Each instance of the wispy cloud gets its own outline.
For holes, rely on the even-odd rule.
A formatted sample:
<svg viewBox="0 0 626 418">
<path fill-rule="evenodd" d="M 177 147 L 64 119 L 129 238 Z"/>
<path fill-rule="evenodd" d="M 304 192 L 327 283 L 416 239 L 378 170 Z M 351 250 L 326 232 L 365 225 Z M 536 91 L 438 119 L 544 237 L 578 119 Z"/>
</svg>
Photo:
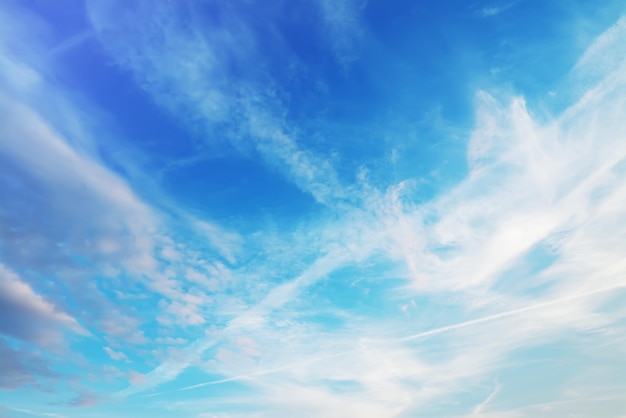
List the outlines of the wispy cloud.
<svg viewBox="0 0 626 418">
<path fill-rule="evenodd" d="M 64 40 L 50 50 L 49 54 L 54 56 L 55 55 L 63 54 L 80 45 L 90 40 L 93 40 L 93 31 L 87 30 L 76 34 Z"/>
<path fill-rule="evenodd" d="M 76 105 L 38 66 L 1 44 L 0 145 L 0 187 L 7 198 L 0 211 L 0 306 L 9 320 L 0 320 L 0 363 L 7 372 L 0 385 L 11 389 L 60 376 L 49 359 L 34 350 L 71 337 L 72 345 L 59 355 L 68 360 L 81 347 L 73 366 L 106 362 L 113 385 L 73 383 L 71 406 L 93 406 L 112 392 L 116 402 L 144 407 L 191 416 L 279 416 L 295 415 L 380 417 L 403 416 L 561 416 L 571 410 L 586 381 L 621 383 L 607 364 L 623 355 L 625 269 L 622 246 L 626 235 L 626 145 L 623 19 L 596 40 L 567 77 L 582 90 L 560 111 L 542 115 L 520 95 L 479 91 L 474 99 L 475 125 L 467 141 L 466 177 L 431 198 L 423 199 L 418 178 L 398 180 L 383 167 L 341 166 L 341 159 L 315 142 L 290 113 L 290 92 L 278 79 L 276 63 L 302 64 L 275 28 L 283 23 L 277 11 L 259 22 L 233 4 L 202 15 L 196 8 L 138 1 L 132 4 L 87 2 L 91 29 L 61 45 L 47 59 L 57 59 L 80 42 L 97 40 L 122 74 L 129 74 L 152 99 L 188 128 L 194 149 L 209 153 L 225 144 L 240 155 L 256 158 L 323 205 L 284 226 L 282 217 L 250 223 L 238 233 L 200 211 L 189 212 L 184 204 L 163 205 L 159 192 L 145 193 L 100 151 L 108 132 L 89 129 Z M 314 3 L 328 32 L 333 63 L 350 72 L 365 32 L 360 2 Z M 517 381 L 510 374 L 523 374 L 542 359 L 547 379 L 528 389 L 528 401 L 511 399 Z M 616 389 L 588 393 L 586 404 L 621 401 Z M 514 3 L 482 9 L 481 15 L 495 17 Z M 558 374 L 557 356 L 577 366 Z M 259 42 L 260 32 L 279 45 L 274 51 Z M 2 41 L 21 43 L 14 27 Z M 609 406 L 595 416 L 615 416 Z M 79 128 L 66 129 L 67 114 Z M 385 181 L 371 180 L 368 169 Z M 44 107 L 38 98 L 51 96 Z"/>
<path fill-rule="evenodd" d="M 65 418 L 65 416 L 60 414 L 47 412 L 39 412 L 28 409 L 22 408 L 9 408 L 13 411 L 14 411 L 27 414 L 33 416 L 48 417 Z"/>
<path fill-rule="evenodd" d="M 496 5 L 496 4 L 490 6 L 486 6 L 481 9 L 478 13 L 479 16 L 487 18 L 488 17 L 492 17 L 504 12 L 509 9 L 516 5 L 519 1 L 514 1 L 506 3 Z"/>
<path fill-rule="evenodd" d="M 125 354 L 124 353 L 120 351 L 116 351 L 109 347 L 104 347 L 104 350 L 107 354 L 110 357 L 114 360 L 119 361 L 124 361 L 129 362 L 129 360 Z"/>
<path fill-rule="evenodd" d="M 210 385 L 241 380 L 247 385 L 267 391 L 298 393 L 302 394 L 267 407 L 281 413 L 305 405 L 326 416 L 357 411 L 363 416 L 389 416 L 414 413 L 437 399 L 464 391 L 462 382 L 479 382 L 496 371 L 505 359 L 517 351 L 538 347 L 579 332 L 600 332 L 622 320 L 621 312 L 604 310 L 622 294 L 625 264 L 621 261 L 619 241 L 623 235 L 624 188 L 620 180 L 625 153 L 622 126 L 619 116 L 623 101 L 616 91 L 624 88 L 623 76 L 611 72 L 579 102 L 548 123 L 535 120 L 521 98 L 511 98 L 509 106 L 482 92 L 477 99 L 477 125 L 468 150 L 470 176 L 450 192 L 423 206 L 411 205 L 406 191 L 372 194 L 369 201 L 382 230 L 368 228 L 368 234 L 387 254 L 405 260 L 407 273 L 414 285 L 412 297 L 448 295 L 448 304 L 464 312 L 491 312 L 486 316 L 397 338 L 382 337 L 371 326 L 342 338 L 333 333 L 336 343 L 326 348 L 315 344 L 316 357 L 303 347 L 316 335 L 285 310 L 282 320 L 293 321 L 286 329 L 273 331 L 245 314 L 241 322 L 247 334 L 262 342 L 262 333 L 278 332 L 282 336 L 294 331 L 289 347 L 276 363 L 238 375 L 221 368 L 225 378 L 211 381 Z M 299 280 L 275 288 L 260 306 L 282 307 L 285 300 L 295 301 L 293 289 L 317 283 Z M 527 254 L 544 247 L 551 259 L 534 277 L 524 276 L 521 282 L 513 272 L 528 263 Z M 473 407 L 474 413 L 485 417 L 486 400 L 496 396 L 493 392 Z M 439 362 L 430 361 L 429 345 L 440 347 Z M 336 391 L 341 382 L 353 382 L 349 392 Z M 395 332 L 406 332 L 408 325 L 399 323 Z M 312 365 L 301 360 L 316 358 Z M 428 337 L 428 346 L 418 342 Z M 503 416 L 519 413 L 502 411 Z M 199 389 L 205 384 L 186 387 Z"/>
<path fill-rule="evenodd" d="M 118 306 L 108 291 L 115 286 L 115 295 L 131 296 L 138 293 L 163 296 L 162 303 L 174 307 L 168 311 L 172 322 L 190 319 L 208 299 L 207 290 L 187 289 L 171 277 L 190 269 L 203 269 L 209 255 L 201 257 L 172 240 L 173 230 L 166 228 L 169 215 L 145 202 L 120 174 L 106 167 L 96 144 L 100 135 L 91 129 L 90 122 L 61 89 L 49 80 L 49 74 L 38 72 L 39 61 L 32 63 L 27 59 L 40 56 L 34 53 L 42 49 L 40 44 L 25 45 L 19 31 L 5 33 L 0 44 L 0 59 L 2 66 L 0 105 L 2 112 L 0 151 L 0 187 L 5 198 L 0 213 L 0 235 L 3 263 L 0 267 L 3 307 L 2 333 L 25 341 L 44 345 L 63 341 L 65 330 L 83 336 L 91 332 L 111 343 L 135 346 L 149 341 L 141 327 L 144 319 L 130 306 Z M 217 251 L 209 251 L 225 274 L 224 258 L 233 264 L 241 243 L 236 234 L 205 220 L 200 223 L 184 212 L 181 216 L 190 229 L 201 226 L 196 234 L 208 240 Z M 114 359 L 125 360 L 125 354 L 109 349 L 108 353 Z M 16 14 L 14 20 L 28 20 L 28 16 Z M 18 43 L 22 57 L 12 53 Z M 15 378 L 16 385 L 27 380 Z M 76 123 L 68 129 L 68 119 Z M 2 22 L 8 18 L 2 13 Z"/>
<path fill-rule="evenodd" d="M 320 0 L 318 2 L 322 10 L 325 23 L 328 28 L 328 38 L 327 42 L 331 43 L 336 58 L 343 67 L 347 69 L 351 63 L 358 58 L 360 51 L 360 46 L 365 36 L 365 26 L 362 21 L 362 9 L 364 8 L 365 2 L 357 0 L 342 0 L 338 1 Z"/>
<path fill-rule="evenodd" d="M 179 116 L 181 109 L 187 109 L 186 123 L 207 143 L 227 139 L 236 149 L 245 150 L 252 146 L 267 163 L 281 170 L 290 181 L 322 203 L 330 203 L 338 199 L 345 199 L 346 192 L 338 180 L 336 171 L 330 162 L 302 146 L 298 138 L 298 131 L 289 127 L 288 120 L 282 116 L 286 111 L 281 98 L 282 94 L 271 73 L 261 72 L 254 64 L 255 59 L 262 60 L 264 52 L 255 40 L 254 24 L 235 14 L 229 15 L 218 25 L 209 25 L 202 31 L 184 27 L 176 12 L 163 4 L 156 8 L 143 2 L 135 2 L 127 19 L 112 19 L 119 5 L 111 4 L 106 7 L 97 2 L 89 2 L 89 13 L 92 24 L 102 44 L 122 67 L 130 71 L 141 85 L 162 105 Z M 341 32 L 332 37 L 332 42 L 339 42 L 336 48 L 342 62 L 352 53 L 352 32 L 358 30 L 356 6 L 349 1 L 331 6 L 323 1 L 324 16 L 334 32 Z M 231 66 L 242 67 L 242 76 L 231 76 L 228 71 Z M 293 59 L 288 51 L 281 51 L 281 59 L 288 61 Z M 139 27 L 132 13 L 144 16 Z"/>
</svg>

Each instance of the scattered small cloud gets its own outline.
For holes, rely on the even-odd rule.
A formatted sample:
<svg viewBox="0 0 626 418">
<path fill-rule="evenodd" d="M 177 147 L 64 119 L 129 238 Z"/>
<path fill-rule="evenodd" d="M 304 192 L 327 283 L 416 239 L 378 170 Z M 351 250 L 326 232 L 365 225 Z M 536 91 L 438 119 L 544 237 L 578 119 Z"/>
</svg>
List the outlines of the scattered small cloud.
<svg viewBox="0 0 626 418">
<path fill-rule="evenodd" d="M 519 2 L 514 1 L 512 2 L 505 3 L 497 5 L 486 6 L 479 10 L 478 13 L 479 16 L 485 18 L 492 17 L 500 14 L 506 11 L 514 6 Z"/>
<path fill-rule="evenodd" d="M 97 405 L 100 401 L 100 397 L 96 394 L 90 391 L 86 391 L 81 393 L 74 398 L 67 402 L 67 405 L 73 407 L 78 408 L 91 407 Z"/>
<path fill-rule="evenodd" d="M 130 362 L 130 361 L 124 353 L 120 351 L 115 351 L 109 347 L 104 347 L 104 350 L 110 358 L 117 361 L 121 361 Z"/>
<path fill-rule="evenodd" d="M 0 374 L 0 387 L 7 390 L 16 389 L 24 385 L 30 384 L 38 386 L 41 379 L 56 379 L 60 377 L 58 373 L 52 368 L 48 361 L 38 354 L 25 348 L 12 347 L 5 339 L 0 337 L 0 369 L 3 371 Z"/>
</svg>

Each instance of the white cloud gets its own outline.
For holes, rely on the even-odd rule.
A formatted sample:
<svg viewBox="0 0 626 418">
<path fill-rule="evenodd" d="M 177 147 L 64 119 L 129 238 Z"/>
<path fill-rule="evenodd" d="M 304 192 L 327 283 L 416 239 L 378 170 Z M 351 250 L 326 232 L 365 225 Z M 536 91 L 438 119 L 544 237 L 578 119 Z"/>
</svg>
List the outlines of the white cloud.
<svg viewBox="0 0 626 418">
<path fill-rule="evenodd" d="M 328 36 L 327 42 L 331 44 L 336 58 L 341 65 L 346 69 L 358 58 L 361 44 L 365 35 L 365 26 L 362 20 L 361 13 L 365 5 L 365 1 L 355 0 L 339 0 L 335 1 L 325 0 L 319 0 L 318 2 L 321 8 Z"/>
<path fill-rule="evenodd" d="M 253 25 L 241 18 L 229 14 L 219 25 L 205 26 L 202 31 L 186 27 L 176 18 L 176 11 L 165 5 L 156 6 L 147 2 L 136 2 L 126 18 L 120 20 L 118 10 L 121 4 L 111 3 L 105 5 L 91 1 L 87 4 L 91 23 L 101 43 L 115 61 L 131 72 L 141 86 L 161 105 L 185 121 L 198 136 L 211 145 L 211 141 L 227 140 L 237 149 L 248 152 L 251 147 L 271 166 L 276 167 L 300 189 L 310 194 L 320 203 L 328 204 L 347 197 L 333 167 L 329 161 L 304 148 L 298 141 L 297 130 L 291 129 L 283 116 L 285 111 L 277 93 L 280 89 L 272 80 L 272 74 L 263 74 L 260 83 L 254 82 L 259 67 L 254 60 L 260 60 L 262 52 L 254 39 Z M 358 7 L 351 0 L 331 5 L 322 2 L 325 17 L 333 31 L 339 33 L 333 40 L 342 43 L 336 47 L 344 62 L 351 52 L 354 34 L 357 30 Z M 251 69 L 249 78 L 233 79 L 227 70 L 231 64 Z M 135 14 L 142 16 L 141 22 L 131 17 Z M 220 249 L 224 251 L 226 242 L 220 242 Z M 219 135 L 211 134 L 218 127 Z M 289 51 L 283 51 L 289 61 Z M 233 255 L 225 255 L 230 261 Z"/>
<path fill-rule="evenodd" d="M 626 48 L 622 40 L 626 37 L 626 17 L 621 17 L 611 28 L 599 36 L 585 52 L 574 67 L 572 71 L 572 77 L 576 78 L 580 89 L 587 89 L 603 79 L 609 74 L 617 70 L 622 66 L 626 60 Z"/>
<path fill-rule="evenodd" d="M 564 410 L 546 404 L 507 408 L 501 401 L 507 392 L 505 382 L 486 393 L 467 390 L 493 380 L 515 353 L 570 338 L 602 341 L 614 355 L 620 339 L 610 333 L 626 313 L 610 304 L 624 298 L 626 270 L 622 248 L 626 233 L 626 170 L 625 79 L 621 57 L 601 68 L 597 84 L 560 115 L 546 121 L 537 119 L 521 97 L 495 97 L 482 91 L 476 98 L 476 127 L 468 145 L 468 178 L 427 204 L 415 205 L 409 181 L 379 191 L 361 176 L 358 193 L 342 185 L 331 161 L 298 145 L 296 129 L 289 129 L 280 114 L 281 106 L 260 91 L 225 80 L 224 62 L 237 60 L 238 49 L 255 52 L 248 33 L 237 18 L 204 34 L 180 27 L 164 5 L 157 6 L 146 22 L 128 21 L 117 36 L 110 25 L 117 9 L 91 2 L 90 13 L 98 37 L 120 64 L 134 72 L 141 84 L 167 106 L 218 125 L 233 116 L 244 123 L 246 135 L 232 135 L 233 142 L 252 134 L 257 151 L 316 199 L 333 207 L 347 197 L 361 196 L 363 205 L 344 205 L 327 218 L 308 223 L 288 238 L 253 233 L 251 243 L 215 224 L 186 217 L 197 235 L 204 236 L 223 262 L 205 259 L 201 251 L 165 235 L 160 214 L 138 197 L 124 179 L 105 167 L 95 156 L 72 145 L 34 106 L 13 91 L 1 97 L 0 153 L 22 179 L 39 192 L 8 203 L 11 228 L 1 229 L 10 257 L 24 267 L 39 261 L 45 247 L 67 256 L 59 247 L 132 272 L 142 289 L 162 296 L 156 321 L 166 327 L 206 327 L 206 334 L 184 348 L 168 351 L 168 358 L 146 375 L 128 374 L 131 386 L 117 394 L 124 398 L 175 379 L 192 364 L 224 378 L 182 388 L 190 391 L 231 381 L 245 386 L 249 395 L 232 403 L 259 407 L 261 416 L 294 415 L 306 409 L 313 416 L 414 416 L 463 392 L 477 396 L 466 412 L 479 416 L 531 416 L 540 412 L 556 416 Z M 79 333 L 77 322 L 41 296 L 6 268 L 2 294 L 31 316 Z M 136 345 L 147 341 L 138 318 L 114 310 L 98 320 L 106 335 Z M 345 306 L 352 300 L 331 301 L 323 286 L 345 286 L 343 269 L 361 268 L 349 283 L 365 305 L 375 296 L 378 310 L 356 313 Z M 595 47 L 607 54 L 621 42 L 622 20 L 581 59 L 573 74 L 597 71 Z M 20 90 L 34 89 L 44 78 L 0 54 Z M 327 11 L 330 24 L 353 25 L 344 3 Z M 545 248 L 550 262 L 531 273 L 532 251 Z M 114 361 L 128 360 L 124 352 L 103 348 Z M 186 339 L 163 336 L 157 343 L 186 344 Z M 47 340 L 38 327 L 24 339 Z M 320 313 L 328 314 L 333 325 L 310 319 Z M 383 287 L 389 292 L 370 292 L 361 282 Z M 414 310 L 409 320 L 400 310 L 410 302 Z M 398 290 L 387 276 L 410 284 Z M 235 42 L 237 29 L 243 28 L 242 45 Z M 30 215 L 23 207 L 37 208 Z M 346 299 L 359 297 L 353 290 Z"/>
<path fill-rule="evenodd" d="M 103 349 L 111 359 L 118 361 L 120 361 L 131 362 L 128 358 L 123 352 L 114 350 L 109 347 L 104 347 Z"/>
<path fill-rule="evenodd" d="M 413 285 L 406 298 L 427 297 L 442 313 L 449 307 L 450 315 L 438 317 L 438 324 L 428 321 L 427 311 L 419 311 L 413 324 L 387 318 L 383 323 L 389 327 L 384 333 L 372 322 L 350 318 L 346 325 L 327 335 L 305 320 L 290 305 L 305 306 L 299 296 L 319 282 L 316 265 L 320 264 L 323 277 L 359 258 L 353 253 L 328 264 L 321 257 L 298 279 L 275 286 L 259 305 L 233 321 L 232 333 L 240 333 L 254 341 L 261 358 L 245 361 L 208 363 L 207 368 L 226 376 L 205 385 L 241 380 L 248 392 L 258 390 L 263 396 L 250 395 L 249 402 L 263 405 L 274 414 L 316 407 L 314 415 L 413 416 L 470 389 L 501 372 L 511 357 L 526 350 L 572 339 L 585 339 L 571 350 L 584 350 L 590 340 L 619 341 L 607 331 L 624 319 L 624 312 L 613 306 L 624 297 L 626 270 L 621 247 L 626 237 L 625 128 L 623 121 L 626 86 L 625 72 L 608 71 L 606 77 L 560 115 L 547 121 L 535 118 L 522 98 L 497 99 L 483 92 L 477 98 L 477 125 L 468 147 L 469 177 L 447 193 L 424 205 L 412 205 L 409 188 L 395 187 L 384 193 L 369 189 L 368 211 L 355 211 L 352 215 L 359 220 L 349 227 L 345 219 L 335 244 L 340 248 L 356 236 L 373 245 L 362 253 L 364 260 L 382 252 L 393 260 L 405 260 L 407 276 Z M 500 390 L 485 394 L 466 410 L 476 416 L 536 416 L 539 407 L 505 407 L 506 384 Z M 531 251 L 543 249 L 548 253 L 550 262 L 531 273 L 527 264 L 535 262 Z M 365 225 L 363 235 L 345 233 L 358 224 Z M 548 416 L 561 416 L 562 409 L 541 409 Z M 262 318 L 273 314 L 282 321 L 271 325 Z M 597 363 L 589 360 L 580 370 L 592 370 Z M 212 348 L 214 343 L 202 345 L 202 351 Z M 203 384 L 186 389 L 202 390 Z"/>
<path fill-rule="evenodd" d="M 220 255 L 222 255 L 230 264 L 236 264 L 236 256 L 241 251 L 242 245 L 242 238 L 237 234 L 231 231 L 228 231 L 221 227 L 215 224 L 200 220 L 196 220 L 191 222 L 199 234 L 206 237 L 212 247 L 217 249 Z"/>
</svg>

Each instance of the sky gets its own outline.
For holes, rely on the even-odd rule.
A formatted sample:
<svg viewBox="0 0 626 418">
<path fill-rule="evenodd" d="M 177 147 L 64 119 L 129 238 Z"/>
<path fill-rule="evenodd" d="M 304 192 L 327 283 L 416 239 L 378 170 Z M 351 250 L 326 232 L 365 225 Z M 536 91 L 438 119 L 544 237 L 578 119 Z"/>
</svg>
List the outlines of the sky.
<svg viewBox="0 0 626 418">
<path fill-rule="evenodd" d="M 626 418 L 626 5 L 623 1 L 541 0 L 299 0 L 295 1 L 211 0 L 7 0 L 0 2 L 0 418 L 52 417 L 57 418 L 394 417 L 507 418 Z"/>
</svg>

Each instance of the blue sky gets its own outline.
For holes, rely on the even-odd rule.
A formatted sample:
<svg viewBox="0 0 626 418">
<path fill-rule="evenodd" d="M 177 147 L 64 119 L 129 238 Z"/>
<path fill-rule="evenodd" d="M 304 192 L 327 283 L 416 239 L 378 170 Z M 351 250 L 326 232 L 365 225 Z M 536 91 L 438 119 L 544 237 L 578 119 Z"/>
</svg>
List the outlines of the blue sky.
<svg viewBox="0 0 626 418">
<path fill-rule="evenodd" d="M 464 418 L 573 417 L 622 418 L 626 416 L 626 7 L 621 1 L 382 1 L 324 0 L 282 1 L 65 1 L 9 0 L 0 4 L 0 417 L 193 417 L 447 417 Z"/>
</svg>

